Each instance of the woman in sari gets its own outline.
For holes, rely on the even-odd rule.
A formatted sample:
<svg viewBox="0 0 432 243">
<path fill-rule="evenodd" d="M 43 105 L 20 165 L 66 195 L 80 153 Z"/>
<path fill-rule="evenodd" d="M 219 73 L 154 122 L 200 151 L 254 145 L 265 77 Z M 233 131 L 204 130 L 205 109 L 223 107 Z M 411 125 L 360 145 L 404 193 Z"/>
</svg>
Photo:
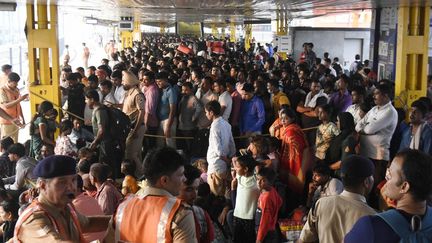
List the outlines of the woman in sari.
<svg viewBox="0 0 432 243">
<path fill-rule="evenodd" d="M 283 133 L 281 134 L 282 142 L 280 154 L 281 154 L 280 161 L 280 177 L 283 182 L 288 184 L 288 187 L 293 191 L 299 194 L 302 194 L 305 181 L 305 174 L 308 168 L 311 166 L 309 162 L 311 156 L 307 153 L 308 149 L 308 145 L 304 134 L 300 126 L 296 124 L 296 116 L 294 111 L 290 109 L 282 109 L 280 112 L 280 121 L 283 127 Z"/>
<path fill-rule="evenodd" d="M 54 109 L 52 103 L 48 101 L 44 101 L 38 106 L 38 111 L 33 118 L 30 124 L 30 133 L 31 137 L 30 144 L 30 152 L 29 156 L 34 158 L 38 160 L 42 158 L 40 152 L 43 145 L 50 145 L 54 147 L 55 143 L 53 137 L 54 137 L 55 127 L 54 130 L 50 124 L 49 118 L 53 113 Z"/>
</svg>

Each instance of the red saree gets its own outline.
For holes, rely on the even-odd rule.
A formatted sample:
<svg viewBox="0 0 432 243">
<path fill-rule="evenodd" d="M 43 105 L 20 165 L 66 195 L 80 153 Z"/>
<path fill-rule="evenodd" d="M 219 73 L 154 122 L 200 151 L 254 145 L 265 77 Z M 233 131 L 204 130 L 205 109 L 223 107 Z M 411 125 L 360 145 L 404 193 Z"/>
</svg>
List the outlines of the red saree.
<svg viewBox="0 0 432 243">
<path fill-rule="evenodd" d="M 301 128 L 297 124 L 293 123 L 284 128 L 284 134 L 281 134 L 282 142 L 280 154 L 281 154 L 280 161 L 280 176 L 282 181 L 287 184 L 289 188 L 296 192 L 302 194 L 305 180 L 305 173 L 308 168 L 309 170 L 311 156 L 308 154 L 310 153 L 306 139 L 304 134 Z"/>
</svg>

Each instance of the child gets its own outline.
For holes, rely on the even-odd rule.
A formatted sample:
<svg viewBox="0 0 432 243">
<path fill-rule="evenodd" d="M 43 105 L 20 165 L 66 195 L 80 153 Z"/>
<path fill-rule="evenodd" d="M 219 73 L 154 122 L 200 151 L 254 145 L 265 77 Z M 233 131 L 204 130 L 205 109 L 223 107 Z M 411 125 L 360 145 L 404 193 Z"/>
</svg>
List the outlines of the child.
<svg viewBox="0 0 432 243">
<path fill-rule="evenodd" d="M 134 175 L 136 169 L 135 168 L 135 163 L 127 159 L 125 159 L 121 164 L 121 171 L 125 176 L 125 177 L 122 184 L 122 188 L 121 193 L 125 196 L 130 193 L 134 194 L 139 190 L 138 186 L 137 181 Z"/>
<path fill-rule="evenodd" d="M 236 175 L 231 184 L 232 194 L 234 209 L 233 228 L 234 242 L 255 242 L 255 225 L 254 218 L 257 205 L 257 201 L 259 194 L 259 190 L 257 186 L 257 182 L 253 172 L 257 162 L 249 155 L 238 156 L 233 158 L 233 166 Z"/>
<path fill-rule="evenodd" d="M 195 161 L 195 165 L 201 172 L 200 180 L 200 184 L 203 183 L 207 183 L 207 179 L 208 163 L 205 159 L 199 159 Z"/>
<path fill-rule="evenodd" d="M 282 205 L 282 200 L 276 190 L 272 185 L 276 177 L 276 173 L 270 168 L 261 168 L 258 173 L 257 176 L 258 187 L 261 191 L 258 201 L 258 208 L 256 214 L 256 219 L 255 221 L 258 228 L 257 231 L 257 238 L 256 242 L 261 242 L 268 243 L 279 242 L 278 235 L 276 230 L 276 226 L 278 215 L 279 210 Z"/>
<path fill-rule="evenodd" d="M 337 136 L 340 132 L 335 123 L 331 122 L 330 118 L 331 116 L 331 106 L 327 104 L 319 107 L 318 110 L 318 115 L 319 119 L 322 123 L 318 128 L 316 132 L 316 151 L 315 155 L 317 159 L 321 161 L 325 159 L 325 157 L 327 150 L 330 146 L 331 141 Z"/>
<path fill-rule="evenodd" d="M 3 242 L 13 242 L 14 230 L 16 222 L 17 222 L 18 216 L 19 205 L 14 201 L 10 200 L 6 200 L 0 203 L 0 216 L 2 220 L 4 222 L 1 232 L 2 230 L 3 236 Z"/>
<path fill-rule="evenodd" d="M 60 127 L 60 135 L 57 139 L 56 141 L 56 145 L 54 151 L 56 155 L 64 155 L 72 157 L 76 157 L 77 155 L 76 149 L 75 147 L 68 136 L 71 133 L 73 125 L 71 121 L 67 120 L 65 120 L 61 122 Z"/>
</svg>

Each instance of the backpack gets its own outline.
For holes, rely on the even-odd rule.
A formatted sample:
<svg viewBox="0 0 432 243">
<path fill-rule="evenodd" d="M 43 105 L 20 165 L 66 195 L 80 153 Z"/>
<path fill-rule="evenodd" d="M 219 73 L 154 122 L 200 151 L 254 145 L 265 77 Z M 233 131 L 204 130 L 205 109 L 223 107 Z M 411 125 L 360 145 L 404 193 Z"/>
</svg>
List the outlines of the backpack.
<svg viewBox="0 0 432 243">
<path fill-rule="evenodd" d="M 109 131 L 108 129 L 110 135 L 113 139 L 118 141 L 124 143 L 131 129 L 132 128 L 130 119 L 125 113 L 118 109 L 117 108 L 105 106 L 108 114 L 109 122 L 108 120 L 109 129 Z"/>
<path fill-rule="evenodd" d="M 419 219 L 418 230 L 414 231 L 412 230 L 413 226 L 409 223 L 407 221 L 404 216 L 403 216 L 396 210 L 393 209 L 376 215 L 381 218 L 392 228 L 395 233 L 397 233 L 400 238 L 400 243 L 428 243 L 432 242 L 432 208 L 428 206 L 426 214 L 422 220 Z"/>
</svg>

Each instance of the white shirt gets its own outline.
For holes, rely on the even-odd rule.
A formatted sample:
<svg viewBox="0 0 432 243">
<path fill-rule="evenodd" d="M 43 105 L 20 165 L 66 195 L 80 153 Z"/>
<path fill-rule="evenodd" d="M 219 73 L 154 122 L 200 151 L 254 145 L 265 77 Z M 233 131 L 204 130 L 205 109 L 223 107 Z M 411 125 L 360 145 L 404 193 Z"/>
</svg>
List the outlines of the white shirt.
<svg viewBox="0 0 432 243">
<path fill-rule="evenodd" d="M 99 89 L 98 91 L 100 100 L 102 104 L 107 105 L 116 104 L 116 101 L 114 97 L 112 92 L 108 93 L 104 98 L 103 95 Z"/>
<path fill-rule="evenodd" d="M 421 133 L 425 124 L 426 123 L 422 123 L 418 128 L 415 134 L 411 135 L 412 136 L 410 144 L 409 148 L 414 149 L 418 150 L 419 148 L 420 143 Z M 412 132 L 412 127 L 411 130 Z"/>
<path fill-rule="evenodd" d="M 390 142 L 397 125 L 398 116 L 396 110 L 389 101 L 386 105 L 373 107 L 365 116 L 365 117 L 358 122 L 356 126 L 356 132 L 363 132 L 360 137 L 360 154 L 369 158 L 377 160 L 389 160 L 389 154 Z"/>
<path fill-rule="evenodd" d="M 235 153 L 235 146 L 234 141 L 231 130 L 231 125 L 221 117 L 217 117 L 212 123 L 210 128 L 209 137 L 209 145 L 206 158 L 208 162 L 208 174 L 215 173 L 224 173 L 227 171 L 227 167 L 226 162 L 220 159 L 220 157 L 225 156 L 233 156 Z"/>
<path fill-rule="evenodd" d="M 125 96 L 126 91 L 124 89 L 123 85 L 116 87 L 115 85 L 114 97 L 117 105 L 118 104 L 123 104 Z"/>
<path fill-rule="evenodd" d="M 227 90 L 220 95 L 218 100 L 221 106 L 225 106 L 226 107 L 222 116 L 227 122 L 229 118 L 231 113 L 232 107 L 232 98 L 229 92 Z"/>
<path fill-rule="evenodd" d="M 335 69 L 331 66 L 329 66 L 330 72 L 330 74 L 334 76 L 335 77 L 337 77 L 337 73 Z"/>
<path fill-rule="evenodd" d="M 315 108 L 316 106 L 316 101 L 318 98 L 323 96 L 327 98 L 327 102 L 328 100 L 328 95 L 323 91 L 325 90 L 321 89 L 320 92 L 311 98 L 312 94 L 312 92 L 309 92 L 306 97 L 305 102 L 304 108 L 305 107 Z"/>
<path fill-rule="evenodd" d="M 250 220 L 254 218 L 256 212 L 257 204 L 258 199 L 260 192 L 257 186 L 257 181 L 254 175 L 248 177 L 242 176 L 237 176 L 237 183 L 238 181 L 237 189 L 237 193 L 234 211 L 233 215 L 238 218 Z"/>
<path fill-rule="evenodd" d="M 360 105 L 358 104 L 352 104 L 354 105 L 350 105 L 347 109 L 346 112 L 348 112 L 353 116 L 354 120 L 354 124 L 357 124 L 361 119 L 360 114 L 361 108 L 360 110 Z"/>
</svg>

